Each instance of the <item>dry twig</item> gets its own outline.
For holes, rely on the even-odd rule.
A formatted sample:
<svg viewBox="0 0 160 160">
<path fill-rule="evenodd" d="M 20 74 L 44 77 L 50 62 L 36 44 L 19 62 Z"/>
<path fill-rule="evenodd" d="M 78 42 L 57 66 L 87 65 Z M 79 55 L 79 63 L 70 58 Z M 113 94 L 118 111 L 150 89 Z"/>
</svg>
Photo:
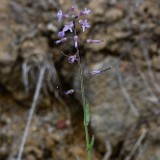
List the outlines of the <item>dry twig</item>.
<svg viewBox="0 0 160 160">
<path fill-rule="evenodd" d="M 147 133 L 147 130 L 145 129 L 144 128 L 142 133 L 133 147 L 131 151 L 127 157 L 126 156 L 125 160 L 130 160 L 135 153 L 138 148 L 139 148 Z"/>
<path fill-rule="evenodd" d="M 39 76 L 35 92 L 33 100 L 30 111 L 29 110 L 29 114 L 26 126 L 24 132 L 22 139 L 22 140 L 19 151 L 17 160 L 21 160 L 22 155 L 24 148 L 24 144 L 25 146 L 26 141 L 30 126 L 32 119 L 37 103 L 39 96 L 39 95 L 41 88 L 44 76 L 45 70 L 46 69 L 44 66 L 40 69 Z"/>
<path fill-rule="evenodd" d="M 109 160 L 112 153 L 112 150 L 111 145 L 109 141 L 106 141 L 106 147 L 107 151 L 103 158 L 103 160 Z"/>
<path fill-rule="evenodd" d="M 149 56 L 148 49 L 145 47 L 147 46 L 144 41 L 141 41 L 141 46 L 143 55 L 147 63 L 148 71 L 151 81 L 153 85 L 158 92 L 160 92 L 160 86 L 157 82 L 155 78 L 154 73 L 152 69 L 152 65 L 151 60 Z"/>
</svg>

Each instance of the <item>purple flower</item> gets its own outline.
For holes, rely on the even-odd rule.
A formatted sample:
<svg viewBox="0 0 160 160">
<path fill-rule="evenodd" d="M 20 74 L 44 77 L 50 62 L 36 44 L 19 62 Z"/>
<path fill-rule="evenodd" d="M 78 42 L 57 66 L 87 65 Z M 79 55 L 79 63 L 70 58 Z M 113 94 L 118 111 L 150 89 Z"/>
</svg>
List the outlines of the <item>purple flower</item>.
<svg viewBox="0 0 160 160">
<path fill-rule="evenodd" d="M 75 11 L 75 7 L 73 5 L 71 8 L 71 12 L 74 12 Z"/>
<path fill-rule="evenodd" d="M 75 63 L 73 62 L 78 61 L 78 59 L 76 55 L 72 55 L 74 56 L 69 56 L 68 59 L 69 64 L 70 63 Z"/>
<path fill-rule="evenodd" d="M 58 36 L 62 38 L 65 36 L 65 32 L 64 31 L 60 31 L 59 33 L 58 31 Z"/>
<path fill-rule="evenodd" d="M 72 20 L 70 23 L 64 26 L 63 31 L 65 32 L 69 30 L 71 31 L 69 32 L 73 32 L 73 27 L 74 25 Z"/>
<path fill-rule="evenodd" d="M 82 13 L 82 14 L 86 15 L 90 14 L 91 10 L 90 10 L 86 8 L 85 9 Z"/>
<path fill-rule="evenodd" d="M 78 46 L 78 36 L 76 35 L 74 36 L 74 40 L 75 48 L 79 47 Z"/>
<path fill-rule="evenodd" d="M 75 91 L 72 89 L 69 90 L 64 92 L 65 95 L 73 94 Z"/>
<path fill-rule="evenodd" d="M 58 23 L 59 22 L 62 20 L 63 16 L 62 10 L 59 10 L 57 14 L 58 19 Z"/>
<path fill-rule="evenodd" d="M 104 73 L 113 67 L 111 66 L 107 68 L 102 70 L 98 70 L 92 71 L 88 73 L 84 73 L 84 75 L 89 76 L 93 76 L 98 75 Z"/>
<path fill-rule="evenodd" d="M 67 38 L 65 37 L 60 40 L 58 40 L 54 43 L 59 44 L 67 40 Z"/>
<path fill-rule="evenodd" d="M 90 74 L 92 75 L 96 75 L 101 73 L 101 70 L 97 70 L 95 71 L 91 71 Z"/>
<path fill-rule="evenodd" d="M 73 32 L 73 26 L 74 26 L 73 22 L 70 22 L 70 23 L 64 26 L 63 30 L 58 33 L 58 36 L 63 38 L 65 36 L 65 32 L 69 30 L 71 31 L 69 32 Z"/>
<path fill-rule="evenodd" d="M 79 22 L 82 26 L 83 33 L 85 30 L 85 28 L 89 28 L 90 26 L 87 21 L 87 19 L 84 20 L 84 21 L 80 19 Z"/>
<path fill-rule="evenodd" d="M 97 40 L 87 39 L 86 42 L 89 43 L 100 43 L 104 40 Z"/>
<path fill-rule="evenodd" d="M 111 66 L 105 69 L 101 70 L 90 71 L 92 72 L 88 73 L 93 76 L 96 75 L 103 73 L 107 71 L 113 67 Z"/>
<path fill-rule="evenodd" d="M 89 13 L 92 11 L 86 8 L 85 9 L 85 10 L 80 12 L 79 15 L 80 16 L 91 14 Z"/>
</svg>

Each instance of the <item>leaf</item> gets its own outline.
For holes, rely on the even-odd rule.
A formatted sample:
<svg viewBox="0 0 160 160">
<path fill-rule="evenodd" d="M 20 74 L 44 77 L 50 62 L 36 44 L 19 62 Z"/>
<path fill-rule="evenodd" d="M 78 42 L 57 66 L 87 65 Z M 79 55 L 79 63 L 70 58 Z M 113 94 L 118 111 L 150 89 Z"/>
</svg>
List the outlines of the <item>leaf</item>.
<svg viewBox="0 0 160 160">
<path fill-rule="evenodd" d="M 80 160 L 79 156 L 76 156 L 76 160 Z"/>
<path fill-rule="evenodd" d="M 88 102 L 87 101 L 84 109 L 84 125 L 87 125 L 88 127 L 90 120 L 90 107 Z"/>
<path fill-rule="evenodd" d="M 95 141 L 94 135 L 92 135 L 90 144 L 90 148 L 91 150 L 94 144 L 94 140 Z"/>
<path fill-rule="evenodd" d="M 88 150 L 91 150 L 94 144 L 95 139 L 94 136 L 95 135 L 92 135 L 91 140 L 89 145 Z"/>
</svg>

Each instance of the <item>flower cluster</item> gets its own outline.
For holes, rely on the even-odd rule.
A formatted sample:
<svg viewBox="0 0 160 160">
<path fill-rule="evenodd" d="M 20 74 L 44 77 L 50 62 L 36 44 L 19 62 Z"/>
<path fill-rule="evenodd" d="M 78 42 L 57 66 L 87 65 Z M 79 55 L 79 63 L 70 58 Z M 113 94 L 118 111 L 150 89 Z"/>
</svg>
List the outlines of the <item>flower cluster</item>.
<svg viewBox="0 0 160 160">
<path fill-rule="evenodd" d="M 57 14 L 57 17 L 59 22 L 62 21 L 63 18 L 67 18 L 72 20 L 67 24 L 64 27 L 58 34 L 59 37 L 61 38 L 65 37 L 65 33 L 69 30 L 70 32 L 74 32 L 73 31 L 75 28 L 75 22 L 76 22 L 75 20 L 79 19 L 79 23 L 82 27 L 83 32 L 84 32 L 86 28 L 90 28 L 90 26 L 87 21 L 87 19 L 85 19 L 83 20 L 78 18 L 81 17 L 81 16 L 90 14 L 91 10 L 90 10 L 86 8 L 84 10 L 77 14 L 75 13 L 75 9 L 73 5 L 71 8 L 71 10 L 70 14 L 65 14 L 61 11 L 63 10 L 59 10 Z"/>
<path fill-rule="evenodd" d="M 60 37 L 61 38 L 54 43 L 59 44 L 60 44 L 68 40 L 67 36 L 66 36 L 68 31 L 69 32 L 73 34 L 73 40 L 75 49 L 77 50 L 76 53 L 72 54 L 73 55 L 67 56 L 67 55 L 63 53 L 64 55 L 68 57 L 68 62 L 70 63 L 74 63 L 79 61 L 79 51 L 78 46 L 79 38 L 76 31 L 76 26 L 79 25 L 81 26 L 83 32 L 87 31 L 85 30 L 91 27 L 87 19 L 83 16 L 89 15 L 91 12 L 92 11 L 87 8 L 86 8 L 78 13 L 77 14 L 74 6 L 72 6 L 70 10 L 69 14 L 63 13 L 62 9 L 61 11 L 60 9 L 57 14 L 58 22 L 60 22 L 64 20 L 62 19 L 67 19 L 70 21 L 66 24 L 65 24 L 62 30 L 58 32 L 58 37 Z M 102 40 L 98 40 L 88 39 L 84 41 L 87 43 L 98 43 L 102 42 Z M 69 92 L 65 92 L 65 94 L 71 94 L 75 92 L 71 91 L 68 93 Z"/>
<path fill-rule="evenodd" d="M 65 24 L 63 28 L 59 33 L 58 31 L 58 35 L 60 38 L 60 40 L 58 40 L 54 43 L 58 44 L 62 43 L 68 40 L 66 36 L 66 32 L 70 32 L 74 34 L 73 35 L 74 46 L 77 50 L 78 46 L 78 41 L 79 39 L 77 33 L 76 35 L 76 31 L 75 24 L 81 25 L 83 33 L 86 29 L 91 27 L 86 18 L 84 20 L 82 16 L 89 15 L 91 12 L 92 11 L 86 8 L 78 13 L 75 12 L 75 8 L 73 5 L 70 10 L 70 13 L 68 14 L 63 13 L 62 10 L 59 10 L 57 14 L 57 17 L 59 22 L 63 20 L 64 19 L 68 19 L 69 21 L 69 23 Z M 70 56 L 69 55 L 68 61 L 69 63 L 73 63 L 79 60 L 75 53 L 74 55 Z M 85 41 L 88 43 L 99 43 L 103 41 L 101 40 L 95 40 L 89 39 Z"/>
</svg>

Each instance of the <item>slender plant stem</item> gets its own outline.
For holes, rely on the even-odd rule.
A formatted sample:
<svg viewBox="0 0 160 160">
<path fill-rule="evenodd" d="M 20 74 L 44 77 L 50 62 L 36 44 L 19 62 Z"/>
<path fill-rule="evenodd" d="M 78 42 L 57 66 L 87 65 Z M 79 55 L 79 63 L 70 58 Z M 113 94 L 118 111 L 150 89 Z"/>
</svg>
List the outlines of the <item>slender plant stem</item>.
<svg viewBox="0 0 160 160">
<path fill-rule="evenodd" d="M 78 62 L 79 70 L 80 75 L 81 87 L 82 100 L 83 104 L 84 118 L 85 133 L 86 141 L 86 146 L 88 158 L 88 160 L 91 160 L 91 152 L 89 144 L 89 140 L 88 125 L 86 123 L 85 109 L 86 105 L 85 92 L 84 85 L 83 70 L 81 65 L 81 61 L 79 53 L 79 50 L 77 49 Z"/>
<path fill-rule="evenodd" d="M 86 144 L 87 156 L 87 160 L 91 160 L 91 154 L 90 141 L 88 129 L 88 124 L 87 124 L 85 112 L 86 108 L 86 102 L 85 93 L 84 82 L 83 71 L 81 63 L 81 57 L 80 59 L 79 49 L 77 45 L 76 50 L 77 50 L 76 54 L 78 59 L 79 75 L 80 75 L 81 89 L 82 101 L 83 105 L 84 119 L 84 126 L 85 132 Z M 77 35 L 76 30 L 76 24 L 74 20 L 73 19 L 74 27 L 74 36 L 76 36 Z"/>
<path fill-rule="evenodd" d="M 24 146 L 26 142 L 27 137 L 29 130 L 32 119 L 37 103 L 39 95 L 43 80 L 45 71 L 45 67 L 42 67 L 40 70 L 39 76 L 35 92 L 33 100 L 30 111 L 29 110 L 29 114 L 26 126 L 24 132 L 22 139 L 22 140 L 19 151 L 17 160 L 21 160 L 24 148 Z"/>
</svg>

